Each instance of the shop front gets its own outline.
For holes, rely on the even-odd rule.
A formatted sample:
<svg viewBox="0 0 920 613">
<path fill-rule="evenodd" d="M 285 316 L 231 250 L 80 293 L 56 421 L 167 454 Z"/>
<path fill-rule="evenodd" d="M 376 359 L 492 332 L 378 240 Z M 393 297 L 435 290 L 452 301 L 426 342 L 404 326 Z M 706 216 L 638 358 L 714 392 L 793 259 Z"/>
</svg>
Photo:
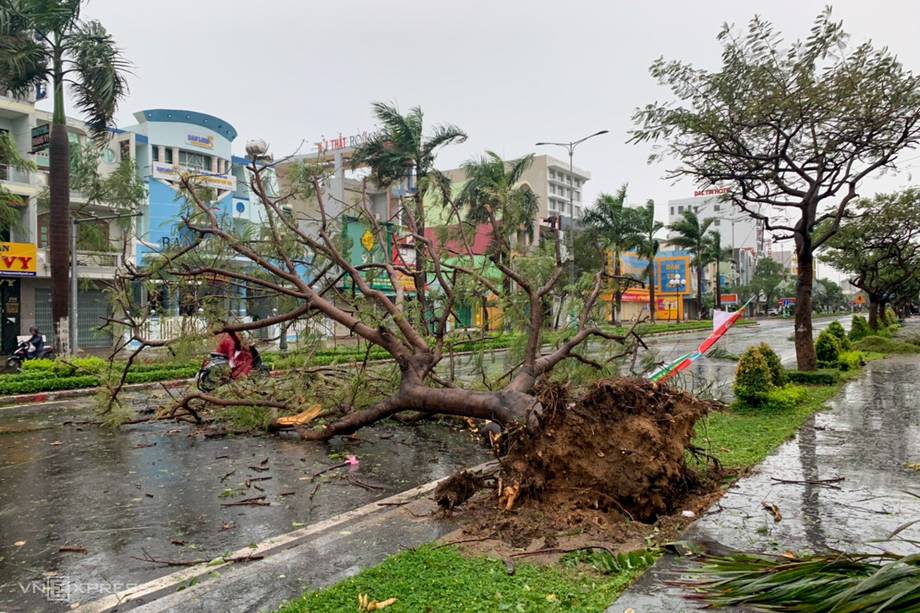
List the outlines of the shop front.
<svg viewBox="0 0 920 613">
<path fill-rule="evenodd" d="M 22 290 L 21 285 L 23 277 L 36 277 L 37 250 L 35 243 L 22 243 L 0 242 L 0 317 L 2 321 L 0 325 L 0 352 L 7 356 L 15 350 L 17 343 L 17 337 L 23 333 L 21 329 L 22 319 Z"/>
</svg>

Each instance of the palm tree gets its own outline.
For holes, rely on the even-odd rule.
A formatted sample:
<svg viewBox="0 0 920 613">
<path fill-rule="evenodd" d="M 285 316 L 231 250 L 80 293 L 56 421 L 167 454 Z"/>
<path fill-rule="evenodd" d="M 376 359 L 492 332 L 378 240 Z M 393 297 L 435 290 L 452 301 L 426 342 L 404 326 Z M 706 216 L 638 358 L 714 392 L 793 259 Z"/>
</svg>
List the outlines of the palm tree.
<svg viewBox="0 0 920 613">
<path fill-rule="evenodd" d="M 732 249 L 722 248 L 720 231 L 712 230 L 706 236 L 707 241 L 706 252 L 706 264 L 711 263 L 715 263 L 716 267 L 715 278 L 715 307 L 721 310 L 721 285 L 720 264 L 728 258 L 730 260 L 733 256 Z"/>
<path fill-rule="evenodd" d="M 353 166 L 365 166 L 369 168 L 371 179 L 380 187 L 390 187 L 406 180 L 410 191 L 413 174 L 416 182 L 412 195 L 414 202 L 413 216 L 417 227 L 411 230 L 418 236 L 424 236 L 425 228 L 424 196 L 430 189 L 449 190 L 449 180 L 434 168 L 436 151 L 444 145 L 464 142 L 468 136 L 459 128 L 452 125 L 439 125 L 434 127 L 430 136 L 423 135 L 424 120 L 422 110 L 418 107 L 411 108 L 406 115 L 402 115 L 394 104 L 376 102 L 372 106 L 375 115 L 380 124 L 380 129 L 355 151 L 352 161 Z M 426 323 L 426 288 L 427 280 L 424 245 L 416 240 L 416 258 L 414 280 L 421 330 L 428 330 Z"/>
<path fill-rule="evenodd" d="M 620 282 L 621 272 L 621 255 L 635 244 L 635 221 L 633 217 L 633 211 L 625 206 L 627 186 L 624 184 L 615 195 L 601 193 L 596 200 L 594 207 L 587 211 L 583 218 L 583 223 L 599 236 L 601 245 L 612 254 L 613 264 L 615 308 L 612 314 L 611 322 L 615 324 L 621 311 L 622 289 Z"/>
<path fill-rule="evenodd" d="M 82 0 L 1 0 L 0 5 L 0 84 L 15 96 L 23 97 L 40 84 L 51 81 L 53 105 L 49 159 L 50 218 L 49 222 L 50 262 L 52 285 L 52 314 L 56 350 L 63 351 L 62 339 L 66 334 L 69 305 L 68 266 L 70 255 L 69 145 L 64 108 L 64 84 L 69 83 L 74 105 L 87 116 L 86 125 L 91 135 L 100 140 L 106 136 L 118 103 L 127 92 L 126 73 L 129 66 L 111 36 L 98 21 L 84 21 L 80 19 Z"/>
<path fill-rule="evenodd" d="M 491 249 L 500 262 L 508 265 L 511 245 L 521 232 L 532 242 L 534 238 L 535 220 L 539 209 L 537 196 L 528 185 L 519 184 L 524 173 L 533 163 L 533 154 L 507 163 L 492 151 L 487 151 L 486 155 L 477 160 L 470 160 L 462 165 L 467 180 L 455 200 L 457 205 L 466 208 L 466 220 L 474 224 L 491 223 L 493 218 L 499 222 L 500 236 L 493 236 Z M 510 277 L 504 279 L 506 296 L 510 291 Z"/>
<path fill-rule="evenodd" d="M 693 259 L 692 263 L 696 270 L 696 281 L 697 303 L 699 311 L 698 317 L 702 318 L 702 286 L 703 268 L 706 264 L 708 241 L 705 235 L 713 221 L 711 218 L 700 222 L 699 218 L 693 211 L 688 209 L 682 213 L 682 217 L 667 227 L 673 235 L 666 241 L 671 245 L 688 250 Z"/>
<path fill-rule="evenodd" d="M 664 223 L 655 220 L 654 215 L 655 206 L 654 201 L 649 199 L 645 207 L 636 208 L 634 217 L 635 225 L 634 247 L 639 256 L 647 260 L 646 275 L 648 284 L 650 320 L 654 323 L 656 316 L 655 273 L 655 259 L 660 247 L 660 241 L 655 238 L 656 233 L 664 227 Z"/>
</svg>

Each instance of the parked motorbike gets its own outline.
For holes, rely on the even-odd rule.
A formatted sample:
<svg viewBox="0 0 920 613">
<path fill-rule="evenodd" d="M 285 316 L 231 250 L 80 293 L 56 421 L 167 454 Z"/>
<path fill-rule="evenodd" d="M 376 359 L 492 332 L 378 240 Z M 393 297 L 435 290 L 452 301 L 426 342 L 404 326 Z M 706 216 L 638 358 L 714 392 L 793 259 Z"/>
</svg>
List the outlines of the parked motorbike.
<svg viewBox="0 0 920 613">
<path fill-rule="evenodd" d="M 22 362 L 31 359 L 55 359 L 53 348 L 45 346 L 35 357 L 29 357 L 29 353 L 31 345 L 27 339 L 19 343 L 14 351 L 8 358 L 6 362 L 7 367 L 17 371 L 21 370 Z"/>
<path fill-rule="evenodd" d="M 233 372 L 234 365 L 230 357 L 223 353 L 213 351 L 204 361 L 196 377 L 196 384 L 199 390 L 206 393 L 212 392 L 219 387 L 228 383 L 235 379 Z M 252 372 L 259 374 L 268 374 L 269 368 L 265 366 L 258 351 L 253 346 L 248 349 L 252 357 Z"/>
</svg>

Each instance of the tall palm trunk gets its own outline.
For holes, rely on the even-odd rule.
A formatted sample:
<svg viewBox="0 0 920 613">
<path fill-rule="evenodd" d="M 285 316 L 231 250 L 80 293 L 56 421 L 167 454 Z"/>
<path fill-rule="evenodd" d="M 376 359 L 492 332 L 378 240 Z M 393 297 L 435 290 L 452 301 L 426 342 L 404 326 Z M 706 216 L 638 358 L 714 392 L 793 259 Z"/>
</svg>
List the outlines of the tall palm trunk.
<svg viewBox="0 0 920 613">
<path fill-rule="evenodd" d="M 649 291 L 649 300 L 648 302 L 650 314 L 650 320 L 653 324 L 656 320 L 656 299 L 655 290 L 654 267 L 654 255 L 652 255 L 648 266 L 647 267 L 647 276 L 649 285 L 648 293 Z"/>
<path fill-rule="evenodd" d="M 702 319 L 703 315 L 702 289 L 703 277 L 703 271 L 701 263 L 698 255 L 698 259 L 696 267 L 696 292 L 697 306 L 698 310 L 697 319 Z"/>
<path fill-rule="evenodd" d="M 622 293 L 620 284 L 621 268 L 620 254 L 619 251 L 614 251 L 614 275 L 615 303 L 614 312 L 612 318 L 612 322 L 615 326 L 620 320 L 622 311 L 621 307 L 622 299 Z"/>
<path fill-rule="evenodd" d="M 60 355 L 69 353 L 73 339 L 69 339 L 69 286 L 70 230 L 69 173 L 70 164 L 69 153 L 69 142 L 63 104 L 64 100 L 62 64 L 60 58 L 55 58 L 54 67 L 54 109 L 50 136 L 49 167 L 49 182 L 50 200 L 49 239 L 53 330 L 55 351 Z"/>
</svg>

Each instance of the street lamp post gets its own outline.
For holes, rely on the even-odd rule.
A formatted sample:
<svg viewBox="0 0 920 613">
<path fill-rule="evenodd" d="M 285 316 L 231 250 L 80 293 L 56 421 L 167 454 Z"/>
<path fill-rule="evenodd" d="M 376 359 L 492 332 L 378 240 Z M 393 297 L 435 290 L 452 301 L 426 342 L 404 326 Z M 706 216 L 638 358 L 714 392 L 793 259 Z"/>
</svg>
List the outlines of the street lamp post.
<svg viewBox="0 0 920 613">
<path fill-rule="evenodd" d="M 574 219 L 574 171 L 573 158 L 575 148 L 580 144 L 592 138 L 609 133 L 609 130 L 604 129 L 577 140 L 569 142 L 546 142 L 542 141 L 535 143 L 535 146 L 558 146 L 563 147 L 567 150 L 569 159 L 569 179 L 570 183 L 569 192 L 569 213 Z M 567 231 L 566 241 L 569 254 L 569 259 L 570 277 L 569 281 L 570 285 L 574 285 L 575 281 L 574 250 L 574 241 L 570 231 Z M 560 211 L 559 220 L 557 226 L 561 232 L 562 226 L 562 215 Z"/>
</svg>

